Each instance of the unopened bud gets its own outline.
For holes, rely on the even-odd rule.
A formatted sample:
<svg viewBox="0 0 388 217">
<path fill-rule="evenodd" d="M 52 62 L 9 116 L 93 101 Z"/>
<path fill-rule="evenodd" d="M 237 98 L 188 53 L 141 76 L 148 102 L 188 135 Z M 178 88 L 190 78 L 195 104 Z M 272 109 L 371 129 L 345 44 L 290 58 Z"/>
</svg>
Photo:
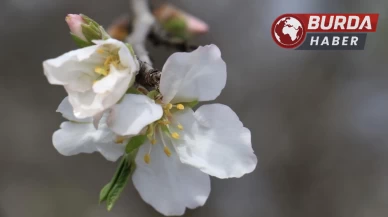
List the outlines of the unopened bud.
<svg viewBox="0 0 388 217">
<path fill-rule="evenodd" d="M 76 36 L 85 41 L 87 41 L 87 40 L 82 31 L 82 24 L 85 24 L 85 22 L 81 15 L 74 14 L 70 14 L 66 16 L 66 19 L 65 19 L 69 27 L 72 34 Z"/>
<path fill-rule="evenodd" d="M 192 35 L 199 34 L 207 33 L 209 28 L 207 24 L 198 18 L 187 13 L 167 3 L 158 8 L 154 11 L 154 15 L 158 21 L 162 24 L 166 31 L 177 37 L 181 38 L 186 39 Z"/>
<path fill-rule="evenodd" d="M 93 45 L 93 40 L 104 40 L 110 38 L 110 37 L 106 32 L 102 26 L 101 26 L 96 22 L 90 18 L 84 15 L 69 14 L 66 18 L 66 21 L 70 29 L 71 33 L 72 36 L 74 40 L 79 47 L 84 47 L 88 46 Z"/>
</svg>

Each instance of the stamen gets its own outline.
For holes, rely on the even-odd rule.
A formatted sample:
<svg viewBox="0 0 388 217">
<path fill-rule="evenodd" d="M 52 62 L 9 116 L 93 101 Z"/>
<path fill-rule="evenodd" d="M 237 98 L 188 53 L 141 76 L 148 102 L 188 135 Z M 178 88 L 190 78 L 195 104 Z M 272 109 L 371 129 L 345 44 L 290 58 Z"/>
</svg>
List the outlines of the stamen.
<svg viewBox="0 0 388 217">
<path fill-rule="evenodd" d="M 169 158 L 171 156 L 171 152 L 169 148 L 166 146 L 164 146 L 164 152 Z"/>
<path fill-rule="evenodd" d="M 168 104 L 164 107 L 168 110 L 172 109 L 173 105 L 170 103 Z"/>
<path fill-rule="evenodd" d="M 97 67 L 96 66 L 95 71 L 97 74 L 104 75 L 104 76 L 108 75 L 108 71 L 101 67 Z"/>
<path fill-rule="evenodd" d="M 181 138 L 180 137 L 180 135 L 178 133 L 174 132 L 172 133 L 171 134 L 172 138 L 177 139 Z"/>
<path fill-rule="evenodd" d="M 177 109 L 181 110 L 185 110 L 183 109 L 185 108 L 183 104 L 178 104 L 176 105 Z"/>
<path fill-rule="evenodd" d="M 98 55 L 99 54 L 103 54 L 105 51 L 104 50 L 100 48 L 100 49 L 97 50 Z"/>
<path fill-rule="evenodd" d="M 144 160 L 146 164 L 149 164 L 150 162 L 150 153 L 149 155 L 148 153 L 144 155 Z"/>
<path fill-rule="evenodd" d="M 113 62 L 113 57 L 112 56 L 108 56 L 105 61 L 104 64 L 104 66 L 109 66 L 110 63 Z"/>
<path fill-rule="evenodd" d="M 126 138 L 122 136 L 117 136 L 116 141 L 115 139 L 115 143 L 119 144 L 123 143 Z"/>
<path fill-rule="evenodd" d="M 166 120 L 162 120 L 158 122 L 163 125 L 167 125 L 171 124 L 170 121 Z"/>
<path fill-rule="evenodd" d="M 160 136 L 162 143 L 164 147 L 164 149 L 163 149 L 165 154 L 169 157 L 171 156 L 171 152 L 167 145 L 166 144 L 165 139 L 164 141 L 163 133 L 161 128 L 159 128 Z"/>
<path fill-rule="evenodd" d="M 156 139 L 152 139 L 151 142 L 152 145 L 154 145 L 158 142 L 157 141 Z"/>
<path fill-rule="evenodd" d="M 152 145 L 151 144 L 148 152 L 148 153 L 144 155 L 144 160 L 146 164 L 149 164 L 151 160 L 150 158 L 150 154 L 152 149 Z"/>
<path fill-rule="evenodd" d="M 180 124 L 177 125 L 177 126 L 179 130 L 183 130 L 184 129 L 182 125 Z"/>
</svg>

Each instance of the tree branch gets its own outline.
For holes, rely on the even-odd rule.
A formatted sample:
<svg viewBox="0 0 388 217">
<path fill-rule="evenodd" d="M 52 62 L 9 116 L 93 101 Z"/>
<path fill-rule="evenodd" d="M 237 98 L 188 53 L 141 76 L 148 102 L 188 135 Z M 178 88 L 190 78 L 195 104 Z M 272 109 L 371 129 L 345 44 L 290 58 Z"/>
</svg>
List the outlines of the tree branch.
<svg viewBox="0 0 388 217">
<path fill-rule="evenodd" d="M 126 38 L 126 42 L 131 44 L 136 54 L 141 61 L 145 62 L 151 66 L 153 65 L 150 59 L 147 51 L 145 47 L 146 40 L 149 33 L 153 24 L 155 23 L 155 19 L 150 10 L 148 0 L 130 0 L 130 4 L 132 9 L 133 18 L 132 29 L 132 33 Z"/>
</svg>

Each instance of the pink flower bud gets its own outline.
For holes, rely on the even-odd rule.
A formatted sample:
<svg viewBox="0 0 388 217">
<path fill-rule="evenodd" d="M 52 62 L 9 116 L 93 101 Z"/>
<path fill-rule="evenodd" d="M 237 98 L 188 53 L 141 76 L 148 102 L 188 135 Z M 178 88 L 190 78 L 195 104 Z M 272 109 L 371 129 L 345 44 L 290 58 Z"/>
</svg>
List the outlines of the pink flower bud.
<svg viewBox="0 0 388 217">
<path fill-rule="evenodd" d="M 82 27 L 81 24 L 85 24 L 85 22 L 81 15 L 72 14 L 68 14 L 65 19 L 70 29 L 71 33 L 72 33 L 76 36 L 83 40 L 87 41 L 87 40 L 82 31 Z"/>
<path fill-rule="evenodd" d="M 167 21 L 172 18 L 178 18 L 183 19 L 187 26 L 187 31 L 191 33 L 192 34 L 200 34 L 207 33 L 209 29 L 209 27 L 205 22 L 194 16 L 184 11 L 177 8 L 170 4 L 167 3 L 154 10 L 154 15 L 159 22 L 163 24 Z"/>
<path fill-rule="evenodd" d="M 196 34 L 200 34 L 207 33 L 209 29 L 208 25 L 206 23 L 199 19 L 193 16 L 186 14 L 185 15 L 186 21 L 188 26 L 188 30 L 193 33 Z"/>
</svg>

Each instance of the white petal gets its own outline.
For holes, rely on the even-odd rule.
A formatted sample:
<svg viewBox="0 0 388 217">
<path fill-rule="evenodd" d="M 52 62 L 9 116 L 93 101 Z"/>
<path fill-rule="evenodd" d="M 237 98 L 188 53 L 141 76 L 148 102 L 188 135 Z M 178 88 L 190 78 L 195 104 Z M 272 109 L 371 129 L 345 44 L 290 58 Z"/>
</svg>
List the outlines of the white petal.
<svg viewBox="0 0 388 217">
<path fill-rule="evenodd" d="M 95 62 L 98 61 L 98 57 L 91 58 L 98 48 L 96 45 L 68 52 L 56 58 L 47 60 L 43 62 L 44 73 L 51 84 L 66 85 L 70 88 L 77 91 L 85 91 L 91 88 L 93 81 L 97 76 L 94 72 Z"/>
<path fill-rule="evenodd" d="M 102 94 L 97 94 L 92 91 L 94 90 L 89 90 L 84 92 L 80 92 L 74 91 L 66 86 L 65 87 L 65 88 L 69 96 L 69 99 L 68 97 L 70 103 L 73 107 L 74 111 L 74 116 L 81 119 L 89 117 L 92 117 L 104 111 L 107 108 L 103 105 L 103 101 L 106 96 Z"/>
<path fill-rule="evenodd" d="M 104 113 L 105 112 L 101 112 L 97 114 L 92 118 L 94 127 L 97 129 L 98 129 L 98 127 L 102 118 L 105 113 L 111 113 L 109 112 L 111 111 L 107 111 Z"/>
<path fill-rule="evenodd" d="M 167 103 L 171 101 L 172 103 L 181 102 L 188 102 L 196 100 L 201 101 L 206 101 L 213 100 L 220 94 L 226 83 L 226 64 L 222 59 L 220 49 L 215 45 L 209 45 L 204 47 L 200 47 L 196 50 L 190 53 L 176 53 L 170 56 L 163 67 L 160 85 L 160 90 L 163 96 L 163 102 Z"/>
<path fill-rule="evenodd" d="M 62 155 L 69 156 L 78 154 L 83 153 L 92 153 L 97 151 L 101 153 L 107 160 L 114 161 L 118 159 L 124 152 L 124 147 L 122 144 L 118 144 L 114 143 L 115 134 L 106 130 L 96 130 L 92 124 L 84 123 L 62 122 L 60 129 L 56 131 L 53 135 L 53 142 L 54 146 Z"/>
<path fill-rule="evenodd" d="M 110 67 L 110 71 L 109 75 L 106 76 L 100 80 L 94 83 L 93 88 L 94 92 L 97 93 L 101 94 L 105 93 L 109 91 L 112 92 L 116 91 L 119 92 L 118 95 L 122 95 L 120 97 L 125 93 L 129 86 L 132 86 L 133 83 L 135 78 L 135 74 L 131 74 L 129 70 L 130 69 L 117 70 L 112 64 Z M 119 85 L 123 85 L 125 87 L 118 87 Z M 124 93 L 123 92 L 122 90 L 124 90 Z"/>
<path fill-rule="evenodd" d="M 198 168 L 205 173 L 220 178 L 237 178 L 251 172 L 255 169 L 257 163 L 257 159 L 252 148 L 250 131 L 242 125 L 234 112 L 227 106 L 219 104 L 214 104 L 210 105 L 202 106 L 194 113 L 189 108 L 182 112 L 175 113 L 174 118 L 182 124 L 184 128 L 182 135 L 182 139 L 174 143 L 179 156 L 182 162 Z"/>
<path fill-rule="evenodd" d="M 80 122 L 84 122 L 89 123 L 93 120 L 90 118 L 88 118 L 80 119 L 74 116 L 73 109 L 73 108 L 68 99 L 68 97 L 65 97 L 60 104 L 57 110 L 57 112 L 58 112 L 62 113 L 63 117 L 71 121 Z"/>
<path fill-rule="evenodd" d="M 207 199 L 210 193 L 210 179 L 208 175 L 203 173 L 195 168 L 181 163 L 172 148 L 172 154 L 169 158 L 164 154 L 162 146 L 159 144 L 153 146 L 150 157 L 150 164 L 146 164 L 143 159 L 144 155 L 148 152 L 150 144 L 144 144 L 140 148 L 136 158 L 136 162 L 137 166 L 132 178 L 134 185 L 138 191 L 143 200 L 149 204 L 162 214 L 168 216 L 173 216 L 184 215 L 186 207 L 192 209 L 203 206 Z"/>
<path fill-rule="evenodd" d="M 136 58 L 133 57 L 130 51 L 126 45 L 122 42 L 115 39 L 109 39 L 105 40 L 93 40 L 94 43 L 98 45 L 110 44 L 119 49 L 118 53 L 120 58 L 120 64 L 125 67 L 130 69 L 131 74 L 132 73 L 137 71 L 139 66 L 139 64 Z"/>
<path fill-rule="evenodd" d="M 112 109 L 109 119 L 108 124 L 112 131 L 120 135 L 136 135 L 146 126 L 161 118 L 163 114 L 163 110 L 162 107 L 146 96 L 142 95 L 132 94 L 127 94 L 120 103 L 115 105 Z"/>
</svg>

